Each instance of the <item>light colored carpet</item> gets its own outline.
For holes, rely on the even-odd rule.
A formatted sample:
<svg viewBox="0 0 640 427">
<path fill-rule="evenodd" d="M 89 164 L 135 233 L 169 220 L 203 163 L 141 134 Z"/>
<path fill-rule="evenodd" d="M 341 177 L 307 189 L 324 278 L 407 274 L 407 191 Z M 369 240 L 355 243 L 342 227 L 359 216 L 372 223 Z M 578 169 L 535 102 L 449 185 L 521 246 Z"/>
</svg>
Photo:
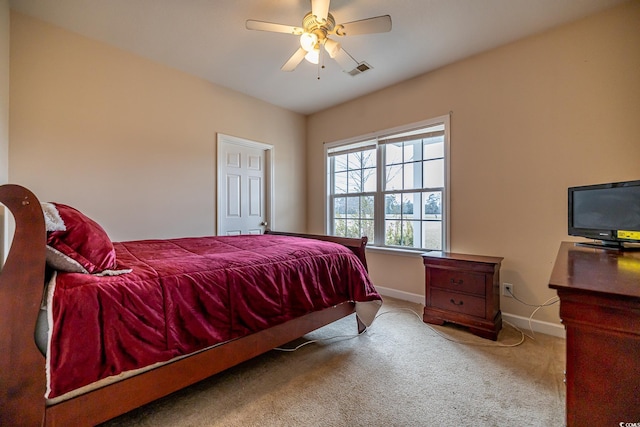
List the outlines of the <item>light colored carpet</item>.
<svg viewBox="0 0 640 427">
<path fill-rule="evenodd" d="M 483 426 L 563 426 L 565 387 L 563 383 L 565 344 L 563 339 L 538 334 L 516 347 L 499 347 L 495 345 L 517 343 L 521 334 L 506 324 L 496 342 L 479 338 L 456 326 L 436 327 L 445 337 L 480 344 L 474 345 L 452 342 L 437 334 L 407 309 L 421 314 L 422 306 L 385 297 L 381 313 L 366 334 L 352 339 L 335 339 L 307 345 L 294 352 L 272 351 L 184 390 L 106 423 L 105 426 L 244 426 L 426 426 L 464 425 Z M 306 340 L 356 334 L 356 322 L 353 315 L 305 336 Z"/>
</svg>

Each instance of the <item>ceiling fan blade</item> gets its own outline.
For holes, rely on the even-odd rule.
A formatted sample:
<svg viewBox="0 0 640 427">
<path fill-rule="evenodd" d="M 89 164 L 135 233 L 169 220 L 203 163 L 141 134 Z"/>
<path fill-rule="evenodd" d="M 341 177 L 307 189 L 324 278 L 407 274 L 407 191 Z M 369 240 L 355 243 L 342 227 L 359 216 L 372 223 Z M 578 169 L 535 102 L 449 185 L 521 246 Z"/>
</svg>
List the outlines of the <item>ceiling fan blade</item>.
<svg viewBox="0 0 640 427">
<path fill-rule="evenodd" d="M 298 64 L 304 59 L 307 53 L 301 46 L 287 61 L 281 68 L 282 71 L 294 71 Z"/>
<path fill-rule="evenodd" d="M 344 72 L 349 72 L 356 68 L 359 64 L 351 55 L 347 53 L 344 49 L 340 48 L 337 52 L 333 58 L 340 66 Z"/>
<path fill-rule="evenodd" d="M 348 36 L 366 34 L 389 32 L 392 27 L 392 23 L 390 15 L 380 16 L 337 25 L 334 31 L 337 36 Z"/>
<path fill-rule="evenodd" d="M 331 58 L 335 58 L 336 54 L 337 55 L 341 48 L 341 44 L 329 38 L 326 38 L 324 44 L 324 48 Z"/>
<path fill-rule="evenodd" d="M 250 30 L 256 30 L 263 31 L 284 33 L 296 35 L 300 35 L 304 32 L 303 28 L 274 23 L 252 20 L 246 20 L 246 28 Z"/>
<path fill-rule="evenodd" d="M 330 4 L 330 0 L 312 0 L 312 14 L 316 16 L 317 19 L 321 22 L 326 21 L 329 11 Z"/>
</svg>

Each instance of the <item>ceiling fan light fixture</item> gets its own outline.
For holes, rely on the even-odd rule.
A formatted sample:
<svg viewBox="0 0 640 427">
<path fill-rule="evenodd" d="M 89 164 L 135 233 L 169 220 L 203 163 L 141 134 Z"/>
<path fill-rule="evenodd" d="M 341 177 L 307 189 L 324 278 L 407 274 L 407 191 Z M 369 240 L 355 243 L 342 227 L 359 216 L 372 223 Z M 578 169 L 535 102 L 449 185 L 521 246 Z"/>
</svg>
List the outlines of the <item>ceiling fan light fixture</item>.
<svg viewBox="0 0 640 427">
<path fill-rule="evenodd" d="M 305 32 L 300 37 L 300 44 L 302 48 L 309 52 L 313 51 L 318 42 L 318 37 L 317 35 L 313 33 Z"/>
<path fill-rule="evenodd" d="M 326 40 L 325 38 L 324 48 L 331 58 L 335 58 L 335 57 L 338 53 L 340 51 L 341 47 L 340 43 L 337 42 L 331 39 L 327 38 Z"/>
<path fill-rule="evenodd" d="M 309 62 L 313 64 L 318 64 L 319 62 L 319 49 L 312 49 L 305 55 L 305 59 Z"/>
</svg>

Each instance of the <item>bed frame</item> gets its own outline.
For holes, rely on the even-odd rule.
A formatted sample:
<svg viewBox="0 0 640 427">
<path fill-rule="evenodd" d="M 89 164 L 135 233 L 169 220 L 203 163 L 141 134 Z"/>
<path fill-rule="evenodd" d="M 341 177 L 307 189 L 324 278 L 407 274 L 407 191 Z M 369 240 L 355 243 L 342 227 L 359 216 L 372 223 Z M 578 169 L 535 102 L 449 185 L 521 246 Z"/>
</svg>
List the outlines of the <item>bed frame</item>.
<svg viewBox="0 0 640 427">
<path fill-rule="evenodd" d="M 39 201 L 32 192 L 21 186 L 8 184 L 0 186 L 0 200 L 12 213 L 16 224 L 13 242 L 0 276 L 0 425 L 53 426 L 96 425 L 193 384 L 222 371 L 300 337 L 307 333 L 351 314 L 355 311 L 355 303 L 348 302 L 303 316 L 242 338 L 236 339 L 53 405 L 47 405 L 44 396 L 46 386 L 44 358 L 37 348 L 34 339 L 35 322 L 40 307 L 44 284 L 46 235 L 43 214 Z M 365 249 L 367 238 L 355 239 L 270 232 L 274 234 L 293 235 L 337 242 L 350 248 L 362 261 L 366 268 Z M 358 331 L 362 332 L 365 326 L 358 320 Z"/>
</svg>

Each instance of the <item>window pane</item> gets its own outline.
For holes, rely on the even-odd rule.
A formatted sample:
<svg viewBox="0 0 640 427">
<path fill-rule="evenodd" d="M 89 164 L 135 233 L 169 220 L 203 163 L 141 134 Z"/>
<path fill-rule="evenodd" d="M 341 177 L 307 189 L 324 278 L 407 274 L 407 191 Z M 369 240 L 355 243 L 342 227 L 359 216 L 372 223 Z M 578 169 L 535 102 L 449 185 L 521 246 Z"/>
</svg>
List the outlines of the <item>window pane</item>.
<svg viewBox="0 0 640 427">
<path fill-rule="evenodd" d="M 347 200 L 347 216 L 350 218 L 359 218 L 360 216 L 360 198 L 358 197 L 348 197 Z"/>
<path fill-rule="evenodd" d="M 346 236 L 346 220 L 342 219 L 336 219 L 334 222 L 334 235 L 339 236 Z"/>
<path fill-rule="evenodd" d="M 393 166 L 389 166 L 386 168 L 385 187 L 386 190 L 397 190 L 402 189 L 402 165 L 397 165 Z"/>
<path fill-rule="evenodd" d="M 414 210 L 413 199 L 413 198 L 411 194 L 404 194 L 402 197 L 402 211 L 403 217 L 413 215 Z"/>
<path fill-rule="evenodd" d="M 365 168 L 375 168 L 376 166 L 376 150 L 374 149 L 370 149 L 372 150 L 367 150 L 363 152 L 363 156 L 362 167 Z"/>
<path fill-rule="evenodd" d="M 392 144 L 384 144 L 385 153 L 386 165 L 389 165 L 402 163 L 402 143 L 396 143 Z"/>
<path fill-rule="evenodd" d="M 418 159 L 419 153 L 419 147 L 420 141 L 411 141 L 411 142 L 404 142 L 403 153 L 404 153 L 403 162 L 408 162 L 413 161 Z M 417 142 L 418 146 L 416 148 L 416 142 Z"/>
<path fill-rule="evenodd" d="M 348 173 L 348 193 L 360 193 L 363 191 L 362 184 L 362 172 L 359 168 L 358 170 L 350 170 Z"/>
<path fill-rule="evenodd" d="M 362 152 L 358 152 L 354 153 L 350 153 L 346 156 L 348 156 L 348 169 L 359 169 L 361 168 Z"/>
<path fill-rule="evenodd" d="M 442 250 L 442 221 L 423 221 L 422 234 L 422 248 L 426 249 L 437 250 Z"/>
<path fill-rule="evenodd" d="M 357 238 L 361 237 L 360 234 L 360 227 L 359 220 L 347 220 L 347 224 L 346 237 L 353 237 Z"/>
<path fill-rule="evenodd" d="M 341 154 L 343 155 L 338 155 L 334 157 L 334 168 L 335 172 L 339 172 L 344 171 L 347 169 L 347 154 Z"/>
<path fill-rule="evenodd" d="M 402 203 L 400 194 L 393 194 L 391 195 L 385 195 L 385 218 L 389 219 L 396 218 L 401 218 L 401 205 Z"/>
<path fill-rule="evenodd" d="M 362 222 L 361 220 L 362 230 L 361 235 L 363 236 L 367 236 L 369 240 L 369 242 L 373 242 L 375 238 L 374 231 L 375 227 L 374 226 L 374 221 L 372 220 L 363 220 Z"/>
<path fill-rule="evenodd" d="M 377 186 L 377 182 L 376 169 L 374 168 L 363 169 L 363 192 L 372 192 L 376 191 Z"/>
<path fill-rule="evenodd" d="M 403 221 L 403 233 L 402 246 L 411 247 L 420 247 L 421 240 L 420 239 L 420 221 Z"/>
<path fill-rule="evenodd" d="M 361 199 L 361 212 L 360 216 L 363 218 L 369 218 L 373 219 L 374 217 L 374 196 L 362 196 Z"/>
<path fill-rule="evenodd" d="M 346 198 L 344 197 L 336 197 L 334 200 L 334 217 L 337 218 L 345 218 L 346 214 Z"/>
<path fill-rule="evenodd" d="M 443 136 L 438 138 L 431 138 L 423 140 L 423 160 L 426 160 L 444 157 L 444 147 Z"/>
<path fill-rule="evenodd" d="M 333 189 L 334 194 L 345 194 L 347 191 L 347 172 L 341 172 L 339 173 L 335 173 L 334 176 L 334 191 Z"/>
<path fill-rule="evenodd" d="M 410 189 L 421 188 L 422 184 L 422 178 L 419 174 L 416 178 L 416 171 L 414 167 L 416 165 L 413 163 L 405 163 L 404 166 L 404 174 L 403 189 Z"/>
<path fill-rule="evenodd" d="M 442 220 L 442 192 L 426 192 L 422 194 L 423 218 L 430 220 Z"/>
<path fill-rule="evenodd" d="M 423 188 L 435 188 L 444 187 L 444 159 L 439 159 L 437 160 L 431 160 L 423 162 Z"/>
<path fill-rule="evenodd" d="M 422 197 L 421 193 L 408 193 L 403 195 L 403 219 L 421 219 L 421 213 L 420 209 Z"/>
<path fill-rule="evenodd" d="M 402 227 L 402 222 L 398 220 L 385 220 L 385 245 L 397 246 L 401 245 Z"/>
</svg>

